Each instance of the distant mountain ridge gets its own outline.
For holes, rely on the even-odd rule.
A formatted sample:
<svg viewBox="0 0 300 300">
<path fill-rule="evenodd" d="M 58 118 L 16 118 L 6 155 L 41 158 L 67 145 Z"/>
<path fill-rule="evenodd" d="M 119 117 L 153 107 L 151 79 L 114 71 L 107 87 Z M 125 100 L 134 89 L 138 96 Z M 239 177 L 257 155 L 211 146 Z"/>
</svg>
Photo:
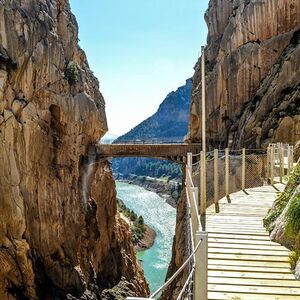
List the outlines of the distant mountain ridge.
<svg viewBox="0 0 300 300">
<path fill-rule="evenodd" d="M 144 142 L 146 143 L 175 142 L 182 142 L 188 130 L 189 113 L 192 84 L 191 79 L 187 79 L 185 85 L 180 87 L 176 91 L 170 92 L 160 105 L 156 113 L 139 124 L 127 133 L 114 141 L 113 143 Z M 113 172 L 122 178 L 127 178 L 129 174 L 132 174 L 140 176 L 149 176 L 157 178 L 172 179 L 180 180 L 181 176 L 181 169 L 179 165 L 171 162 L 148 158 L 117 158 L 112 161 Z"/>
<path fill-rule="evenodd" d="M 187 79 L 185 85 L 180 87 L 176 91 L 170 92 L 160 105 L 156 113 L 155 113 L 132 129 L 127 133 L 115 140 L 114 143 L 128 142 L 138 140 L 144 141 L 151 140 L 158 140 L 158 139 L 171 141 L 172 139 L 175 141 L 182 140 L 187 133 L 188 129 L 189 111 L 191 94 L 192 84 L 191 79 Z"/>
</svg>

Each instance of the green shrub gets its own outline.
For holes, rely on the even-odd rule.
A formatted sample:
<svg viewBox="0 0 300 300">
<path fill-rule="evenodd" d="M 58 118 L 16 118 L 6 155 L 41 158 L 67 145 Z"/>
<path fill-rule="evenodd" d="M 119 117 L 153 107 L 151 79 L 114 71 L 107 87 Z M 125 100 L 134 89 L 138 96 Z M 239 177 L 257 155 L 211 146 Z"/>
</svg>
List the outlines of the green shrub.
<svg viewBox="0 0 300 300">
<path fill-rule="evenodd" d="M 65 75 L 68 81 L 72 84 L 76 82 L 79 74 L 79 68 L 77 64 L 73 61 L 69 61 L 67 64 L 65 71 Z"/>
<path fill-rule="evenodd" d="M 139 216 L 138 221 L 139 226 L 140 225 L 144 225 L 144 220 L 142 216 Z"/>
<path fill-rule="evenodd" d="M 300 183 L 300 165 L 298 164 L 292 171 L 290 175 L 289 176 L 289 180 L 287 185 L 285 189 L 282 193 L 278 193 L 278 197 L 275 201 L 274 206 L 269 212 L 267 216 L 264 220 L 264 224 L 268 231 L 272 231 L 274 227 L 274 221 L 279 217 L 286 206 L 288 202 L 294 193 L 294 192 L 296 188 Z M 291 223 L 294 218 L 294 217 L 299 216 L 296 202 L 292 208 L 290 208 L 291 212 L 287 214 L 291 215 L 290 220 Z M 295 212 L 294 213 L 291 211 L 295 210 Z M 293 225 L 291 225 L 292 227 L 293 229 Z"/>
<path fill-rule="evenodd" d="M 289 261 L 291 265 L 291 269 L 294 270 L 300 257 L 300 250 L 298 250 L 290 252 L 289 257 Z"/>
<path fill-rule="evenodd" d="M 298 233 L 300 230 L 300 194 L 299 194 L 295 196 L 289 208 L 288 209 L 286 216 L 287 226 L 287 231 L 292 234 L 298 234 Z"/>
</svg>

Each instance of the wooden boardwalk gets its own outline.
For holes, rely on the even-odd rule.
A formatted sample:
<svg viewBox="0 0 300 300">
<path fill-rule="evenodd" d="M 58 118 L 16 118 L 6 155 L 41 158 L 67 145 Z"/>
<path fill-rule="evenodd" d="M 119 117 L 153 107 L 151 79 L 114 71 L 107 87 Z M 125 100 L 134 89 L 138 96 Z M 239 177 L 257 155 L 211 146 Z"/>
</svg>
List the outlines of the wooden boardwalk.
<svg viewBox="0 0 300 300">
<path fill-rule="evenodd" d="M 290 270 L 289 257 L 289 251 L 284 247 L 276 243 L 270 241 L 269 236 L 263 226 L 263 219 L 266 215 L 268 210 L 272 205 L 276 197 L 276 190 L 270 186 L 255 188 L 247 190 L 248 195 L 241 191 L 231 195 L 231 204 L 224 197 L 220 202 L 220 213 L 216 214 L 213 205 L 207 209 L 208 253 L 208 299 L 213 300 L 227 299 L 238 300 L 272 300 L 276 299 L 281 300 L 300 300 L 300 281 L 296 281 Z M 283 189 L 284 185 L 276 185 L 278 189 Z"/>
</svg>

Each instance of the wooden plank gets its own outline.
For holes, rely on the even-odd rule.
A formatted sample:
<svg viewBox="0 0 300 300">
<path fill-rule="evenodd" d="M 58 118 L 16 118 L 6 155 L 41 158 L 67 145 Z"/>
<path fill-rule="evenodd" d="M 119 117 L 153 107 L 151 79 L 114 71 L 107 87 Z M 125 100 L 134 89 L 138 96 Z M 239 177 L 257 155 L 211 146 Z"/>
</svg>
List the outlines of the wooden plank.
<svg viewBox="0 0 300 300">
<path fill-rule="evenodd" d="M 245 271 L 239 270 L 241 271 L 231 270 L 230 271 L 224 270 L 209 270 L 208 273 L 209 277 L 218 277 L 239 278 L 243 278 L 264 279 L 277 279 L 277 285 L 279 285 L 280 287 L 281 281 L 279 280 L 295 280 L 295 277 L 288 270 L 288 273 L 281 273 L 282 270 L 278 270 L 278 272 L 277 273 L 273 272 L 274 270 L 275 269 L 271 269 L 269 273 L 264 270 L 262 270 L 262 272 L 257 271 L 254 267 L 251 273 L 251 271 Z M 299 282 L 297 282 L 297 283 L 299 287 Z"/>
<path fill-rule="evenodd" d="M 285 296 L 279 295 L 267 295 L 261 294 L 260 293 L 259 298 L 257 294 L 240 293 L 235 293 L 225 292 L 227 293 L 221 292 L 210 292 L 209 290 L 208 295 L 208 299 L 211 300 L 300 300 L 300 296 L 290 295 L 283 295 Z"/>
<path fill-rule="evenodd" d="M 216 232 L 213 232 L 209 233 L 209 238 L 213 237 L 214 238 L 222 238 L 239 239 L 259 240 L 263 240 L 270 241 L 270 239 L 268 235 L 246 235 L 239 233 L 224 233 Z"/>
<path fill-rule="evenodd" d="M 259 245 L 270 245 L 271 247 L 275 243 L 269 240 L 265 240 L 247 239 L 243 239 L 225 238 L 218 238 L 210 237 L 209 240 L 209 242 L 218 244 L 221 246 L 224 244 L 238 244 L 242 245 L 244 244 L 258 246 L 259 248 Z M 275 244 L 276 245 L 279 247 L 283 247 L 281 245 Z M 284 246 L 283 248 L 285 249 Z"/>
<path fill-rule="evenodd" d="M 240 261 L 240 260 L 245 261 L 254 261 L 259 262 L 257 261 L 270 262 L 289 262 L 289 258 L 287 257 L 277 256 L 271 255 L 265 256 L 267 255 L 254 255 L 238 254 L 216 253 L 212 253 L 208 252 L 208 258 L 211 259 L 231 260 L 235 260 Z"/>
<path fill-rule="evenodd" d="M 278 251 L 273 251 L 269 249 L 265 250 L 251 249 L 242 249 L 217 247 L 209 247 L 209 253 L 220 254 L 226 254 L 245 255 L 252 255 L 259 256 L 261 260 L 265 256 L 269 257 L 270 256 L 279 257 L 279 261 L 282 257 L 287 258 L 289 255 L 289 251 L 282 251 L 284 250 Z"/>
<path fill-rule="evenodd" d="M 264 228 L 260 225 L 252 224 L 254 225 L 240 224 L 238 228 L 237 225 L 237 223 L 228 224 L 224 223 L 223 224 L 211 223 L 213 224 L 208 224 L 207 227 L 212 228 L 216 228 L 221 230 L 234 229 L 235 231 L 238 230 L 251 230 L 254 232 L 259 231 L 257 232 L 262 232 L 266 234 L 268 234 L 265 228 Z"/>
<path fill-rule="evenodd" d="M 286 264 L 282 267 L 273 267 L 267 264 L 262 266 L 259 266 L 251 264 L 247 266 L 248 265 L 239 265 L 241 264 L 233 265 L 227 265 L 217 264 L 220 262 L 216 261 L 215 260 L 215 265 L 213 261 L 209 261 L 209 270 L 228 271 L 237 271 L 254 272 L 265 273 L 278 274 L 276 273 L 283 274 L 287 274 L 291 275 L 290 267 L 289 264 Z"/>
<path fill-rule="evenodd" d="M 232 292 L 247 293 L 256 294 L 279 295 L 295 295 L 300 296 L 300 288 L 280 287 L 276 287 L 254 286 L 244 286 L 220 284 L 208 284 L 208 290 L 211 291 Z"/>
<path fill-rule="evenodd" d="M 246 249 L 265 250 L 276 251 L 281 252 L 286 255 L 289 255 L 289 251 L 285 248 L 274 243 L 271 243 L 267 245 L 261 244 L 251 244 L 245 243 L 247 244 L 235 243 L 221 243 L 220 241 L 218 242 L 210 242 L 209 240 L 209 247 L 212 248 L 220 248 L 225 249 L 223 248 L 234 249 Z"/>
<path fill-rule="evenodd" d="M 258 261 L 252 260 L 254 261 L 244 260 L 239 260 L 235 259 L 231 260 L 227 259 L 209 258 L 209 259 L 208 263 L 213 265 L 218 264 L 227 265 L 246 266 L 251 266 L 256 267 L 254 266 L 271 267 L 284 267 L 290 269 L 290 265 L 288 262 L 272 261 Z"/>
<path fill-rule="evenodd" d="M 230 227 L 225 225 L 223 226 L 219 225 L 215 225 L 213 226 L 209 225 L 208 227 L 207 225 L 207 229 L 213 231 L 211 230 L 216 230 L 216 231 L 232 233 L 233 232 L 245 232 L 254 234 L 256 233 L 264 235 L 268 235 L 268 234 L 265 230 L 261 229 L 256 229 L 243 226 L 239 227 L 231 225 Z"/>
<path fill-rule="evenodd" d="M 294 287 L 299 288 L 299 292 L 300 291 L 299 284 L 299 282 L 294 279 L 286 280 L 279 280 L 267 278 L 263 279 L 259 278 L 234 278 L 222 277 L 210 276 L 208 280 L 208 283 L 213 284 L 225 284 L 243 286 L 243 285 L 250 286 L 272 287 Z"/>
<path fill-rule="evenodd" d="M 251 236 L 256 236 L 254 237 L 261 236 L 265 237 L 269 239 L 269 237 L 267 233 L 263 232 L 253 232 L 244 230 L 242 231 L 236 230 L 232 231 L 234 230 L 228 232 L 223 232 L 231 235 L 246 235 L 246 237 Z M 208 228 L 207 231 L 209 232 L 209 236 L 211 236 L 211 233 L 221 233 L 222 235 L 223 231 L 217 229 L 211 228 L 213 229 Z"/>
</svg>

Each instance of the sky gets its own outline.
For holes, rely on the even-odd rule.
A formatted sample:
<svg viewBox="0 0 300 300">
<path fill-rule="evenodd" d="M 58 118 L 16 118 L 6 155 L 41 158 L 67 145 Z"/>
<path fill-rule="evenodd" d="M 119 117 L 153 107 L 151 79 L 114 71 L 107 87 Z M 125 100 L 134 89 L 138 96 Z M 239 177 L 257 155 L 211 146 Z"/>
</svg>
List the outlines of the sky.
<svg viewBox="0 0 300 300">
<path fill-rule="evenodd" d="M 70 0 L 71 8 L 76 17 L 79 27 L 79 43 L 87 55 L 90 67 L 100 82 L 100 89 L 105 99 L 109 133 L 119 135 L 125 133 L 155 112 L 168 93 L 183 85 L 187 79 L 193 75 L 193 68 L 200 54 L 201 45 L 206 44 L 207 28 L 203 17 L 208 5 L 208 0 Z"/>
</svg>

